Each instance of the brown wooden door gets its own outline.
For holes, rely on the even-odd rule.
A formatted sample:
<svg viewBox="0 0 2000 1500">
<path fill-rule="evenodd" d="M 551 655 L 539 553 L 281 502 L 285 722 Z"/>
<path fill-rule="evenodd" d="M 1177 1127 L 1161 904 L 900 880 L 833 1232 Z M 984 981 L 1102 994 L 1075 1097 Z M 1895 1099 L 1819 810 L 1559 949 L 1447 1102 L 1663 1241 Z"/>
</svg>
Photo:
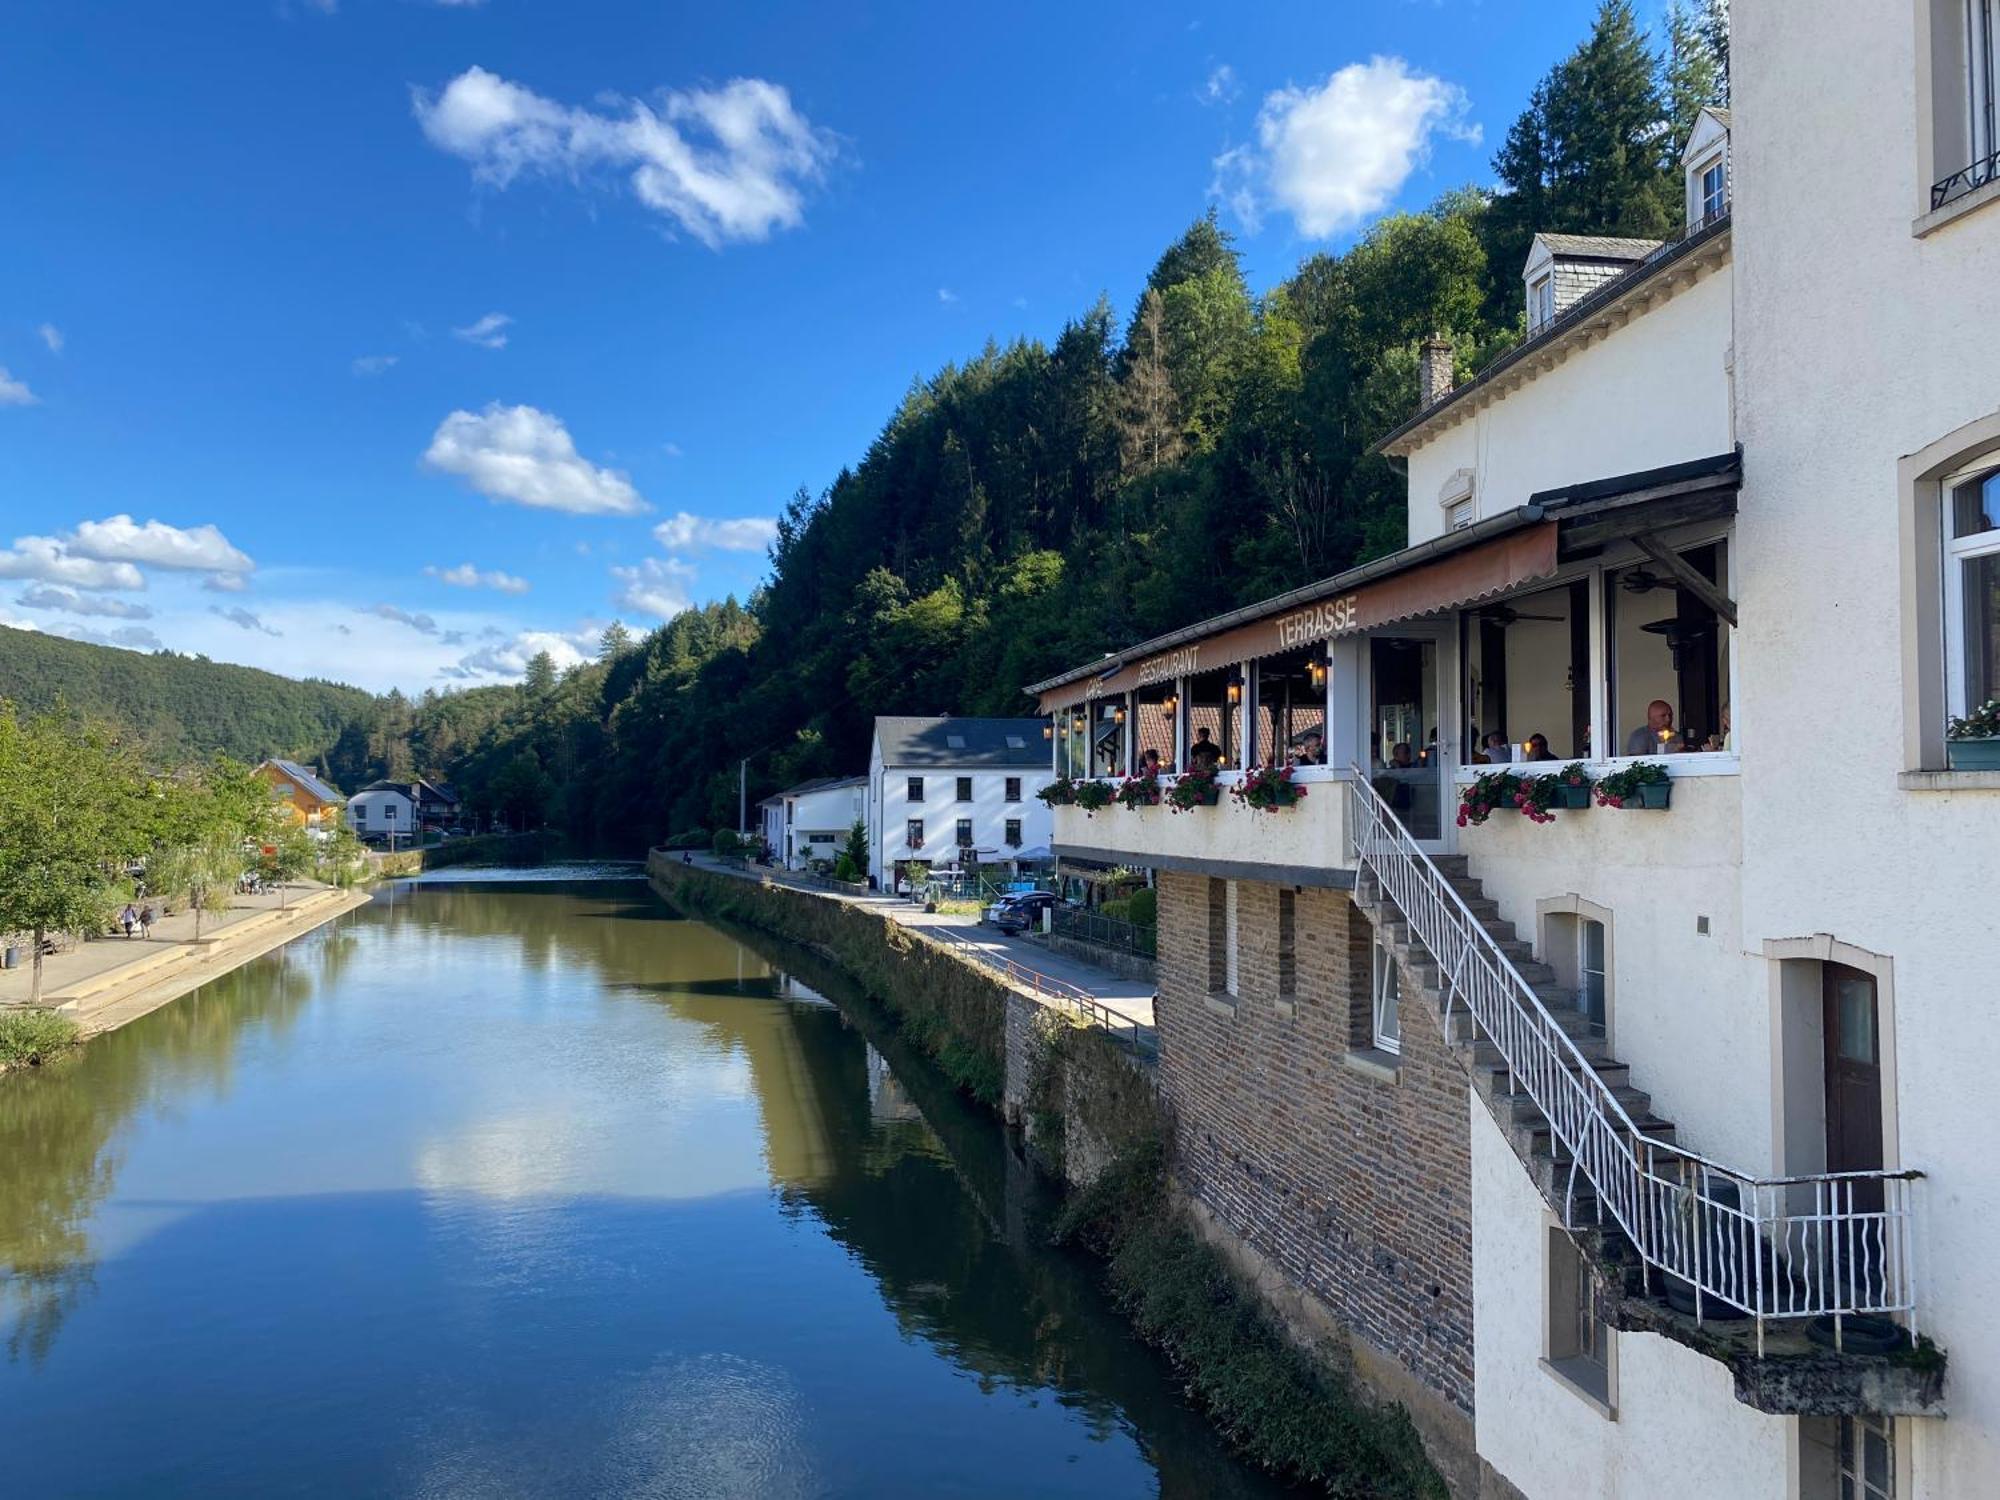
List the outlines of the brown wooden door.
<svg viewBox="0 0 2000 1500">
<path fill-rule="evenodd" d="M 1867 973 L 1838 964 L 1823 964 L 1827 1167 L 1832 1172 L 1881 1170 L 1884 1164 L 1880 1046 L 1875 978 Z M 1879 1210 L 1883 1199 L 1879 1182 L 1856 1190 L 1854 1208 Z"/>
</svg>

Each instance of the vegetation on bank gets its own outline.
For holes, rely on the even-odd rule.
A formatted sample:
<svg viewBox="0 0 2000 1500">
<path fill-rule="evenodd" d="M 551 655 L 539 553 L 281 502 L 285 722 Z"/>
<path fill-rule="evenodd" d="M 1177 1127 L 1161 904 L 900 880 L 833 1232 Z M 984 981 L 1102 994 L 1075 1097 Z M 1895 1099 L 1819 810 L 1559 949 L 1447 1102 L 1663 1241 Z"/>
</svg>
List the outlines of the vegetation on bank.
<svg viewBox="0 0 2000 1500">
<path fill-rule="evenodd" d="M 79 1034 L 77 1024 L 69 1017 L 56 1012 L 37 1009 L 0 1011 L 0 1070 L 21 1065 L 38 1065 L 76 1044 Z"/>
<path fill-rule="evenodd" d="M 1059 1242 L 1080 1243 L 1105 1257 L 1112 1294 L 1141 1337 L 1161 1350 L 1186 1379 L 1188 1392 L 1238 1450 L 1271 1472 L 1320 1484 L 1332 1495 L 1445 1498 L 1447 1487 L 1427 1459 L 1415 1428 L 1401 1407 L 1370 1403 L 1348 1380 L 1295 1345 L 1272 1321 L 1214 1249 L 1199 1238 L 1177 1206 L 1161 1136 L 1127 1150 L 1090 1185 L 1073 1194 L 1055 1226 Z"/>
</svg>

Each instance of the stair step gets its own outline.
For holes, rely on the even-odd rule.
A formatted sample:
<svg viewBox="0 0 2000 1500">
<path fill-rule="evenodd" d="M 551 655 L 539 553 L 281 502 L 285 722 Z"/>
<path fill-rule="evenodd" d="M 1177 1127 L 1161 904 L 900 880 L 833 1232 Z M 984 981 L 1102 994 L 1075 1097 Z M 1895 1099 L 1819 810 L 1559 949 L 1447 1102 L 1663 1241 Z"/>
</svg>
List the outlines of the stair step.
<svg viewBox="0 0 2000 1500">
<path fill-rule="evenodd" d="M 1529 1126 L 1529 1148 L 1532 1154 L 1551 1159 L 1558 1167 L 1567 1168 L 1570 1160 L 1567 1151 L 1552 1150 L 1552 1134 L 1548 1125 L 1544 1122 Z M 1635 1122 L 1642 1136 L 1660 1143 L 1671 1144 L 1675 1136 L 1675 1128 L 1672 1122 L 1650 1115 L 1635 1117 Z"/>
<path fill-rule="evenodd" d="M 1589 1061 L 1593 1072 L 1613 1087 L 1626 1083 L 1630 1073 L 1630 1066 L 1610 1056 L 1601 1038 L 1592 1038 L 1595 1048 L 1580 1045 L 1579 1049 Z M 1476 1068 L 1490 1072 L 1504 1072 L 1506 1064 L 1497 1047 L 1488 1041 L 1481 1040 L 1475 1049 L 1471 1064 Z"/>
</svg>

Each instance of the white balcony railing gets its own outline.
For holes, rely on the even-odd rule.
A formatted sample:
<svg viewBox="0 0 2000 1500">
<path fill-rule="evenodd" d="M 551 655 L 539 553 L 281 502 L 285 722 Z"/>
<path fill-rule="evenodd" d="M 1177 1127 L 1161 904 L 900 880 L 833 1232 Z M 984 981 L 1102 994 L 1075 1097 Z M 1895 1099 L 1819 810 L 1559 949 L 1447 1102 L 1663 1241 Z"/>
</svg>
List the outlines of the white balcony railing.
<svg viewBox="0 0 2000 1500">
<path fill-rule="evenodd" d="M 1690 1285 L 1699 1323 L 1711 1301 L 1757 1319 L 1757 1352 L 1763 1353 L 1765 1320 L 1830 1316 L 1838 1347 L 1844 1317 L 1858 1314 L 1903 1315 L 1912 1339 L 1917 1333 L 1912 1219 L 1917 1172 L 1843 1172 L 1774 1178 L 1752 1177 L 1679 1146 L 1647 1137 L 1480 921 L 1357 769 L 1349 784 L 1349 821 L 1357 865 L 1372 874 L 1439 968 L 1444 1013 L 1463 1005 L 1504 1061 L 1513 1091 L 1526 1093 L 1547 1121 L 1554 1144 L 1570 1159 L 1564 1218 L 1570 1219 L 1579 1174 L 1595 1193 L 1597 1223 L 1614 1222 L 1643 1260 L 1649 1292 L 1656 1272 Z"/>
</svg>

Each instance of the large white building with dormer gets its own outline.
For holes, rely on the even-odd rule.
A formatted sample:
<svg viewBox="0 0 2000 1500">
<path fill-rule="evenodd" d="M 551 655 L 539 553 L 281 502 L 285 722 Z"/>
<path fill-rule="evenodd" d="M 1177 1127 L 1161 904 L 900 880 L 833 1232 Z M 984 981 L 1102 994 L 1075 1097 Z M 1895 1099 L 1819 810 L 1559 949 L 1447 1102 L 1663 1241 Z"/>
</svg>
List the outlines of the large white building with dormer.
<svg viewBox="0 0 2000 1500">
<path fill-rule="evenodd" d="M 1407 467 L 1409 546 L 1342 575 L 1034 683 L 1064 773 L 1092 778 L 1128 772 L 1149 749 L 1186 772 L 1203 740 L 1225 794 L 1216 807 L 1056 810 L 1056 852 L 1153 868 L 1160 890 L 1160 1085 L 1178 1122 L 1177 1169 L 1197 1213 L 1248 1272 L 1289 1285 L 1369 1386 L 1408 1408 L 1456 1492 L 1560 1496 L 1948 1497 L 2000 1493 L 2000 1320 L 1985 1286 L 2000 1198 L 1980 1105 L 2000 1052 L 1985 1013 L 2000 865 L 2000 778 L 1948 724 L 2000 691 L 2000 379 L 1982 314 L 2000 252 L 2000 32 L 1985 0 L 1899 0 L 1795 9 L 1745 0 L 1736 9 L 1733 110 L 1704 112 L 1683 154 L 1688 228 L 1664 243 L 1540 235 L 1523 270 L 1524 342 L 1459 386 L 1441 340 L 1424 349 L 1421 405 L 1381 446 Z M 1544 778 L 1572 764 L 1610 799 L 1571 808 Z M 1512 801 L 1528 788 L 1558 804 L 1530 819 Z"/>
</svg>

